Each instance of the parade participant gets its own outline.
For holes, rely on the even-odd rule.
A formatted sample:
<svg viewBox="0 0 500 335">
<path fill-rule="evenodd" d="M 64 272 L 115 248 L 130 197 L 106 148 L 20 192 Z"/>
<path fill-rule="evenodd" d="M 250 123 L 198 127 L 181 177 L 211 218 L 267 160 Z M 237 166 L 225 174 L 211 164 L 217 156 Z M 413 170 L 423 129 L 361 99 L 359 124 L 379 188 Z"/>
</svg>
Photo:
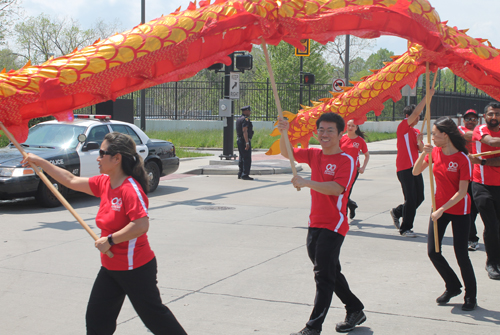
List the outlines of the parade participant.
<svg viewBox="0 0 500 335">
<path fill-rule="evenodd" d="M 418 175 L 429 166 L 428 155 L 432 155 L 434 178 L 436 182 L 435 199 L 436 209 L 432 212 L 429 224 L 427 245 L 429 258 L 445 282 L 445 292 L 435 300 L 439 304 L 445 304 L 453 297 L 460 294 L 462 286 L 459 279 L 442 254 L 442 242 L 447 226 L 451 222 L 452 226 L 454 251 L 461 273 L 465 288 L 464 303 L 461 310 L 472 311 L 476 306 L 477 285 L 472 265 L 468 253 L 468 237 L 470 222 L 470 198 L 467 191 L 471 176 L 471 164 L 467 155 L 466 142 L 459 132 L 455 123 L 448 117 L 442 117 L 435 122 L 432 131 L 432 140 L 437 147 L 433 148 L 431 144 L 426 144 L 413 169 L 413 174 Z M 437 221 L 439 252 L 436 251 L 433 219 Z"/>
<path fill-rule="evenodd" d="M 475 203 L 484 224 L 484 228 L 483 237 L 487 259 L 486 260 L 486 270 L 490 279 L 500 280 L 500 157 L 498 155 L 482 156 L 481 159 L 476 158 L 472 160 L 474 164 L 472 188 Z M 475 144 L 476 153 L 498 150 L 500 146 L 500 102 L 491 102 L 485 107 L 484 116 L 486 124 L 477 126 L 474 130 L 472 140 L 477 142 Z"/>
<path fill-rule="evenodd" d="M 417 237 L 412 229 L 417 209 L 424 200 L 424 185 L 422 175 L 413 176 L 412 172 L 413 166 L 418 157 L 418 152 L 423 150 L 422 134 L 413 127 L 418 123 L 419 117 L 425 106 L 426 102 L 425 95 L 422 100 L 417 106 L 411 105 L 404 108 L 405 119 L 399 125 L 397 129 L 397 156 L 396 160 L 397 176 L 401 184 L 405 202 L 390 210 L 390 214 L 393 220 L 393 223 L 403 237 Z M 434 88 L 428 92 L 431 99 L 434 94 Z M 401 225 L 399 219 L 403 218 Z"/>
<path fill-rule="evenodd" d="M 349 120 L 347 123 L 347 133 L 342 136 L 340 140 L 340 144 L 341 150 L 350 155 L 355 160 L 357 169 L 353 184 L 349 193 L 348 198 L 348 202 L 347 206 L 349 210 L 349 218 L 352 219 L 355 217 L 355 211 L 358 207 L 357 203 L 350 199 L 352 188 L 357 179 L 359 175 L 364 173 L 370 157 L 368 150 L 367 145 L 364 139 L 365 137 L 364 133 L 360 130 L 358 125 L 354 124 L 354 120 Z M 362 167 L 359 160 L 359 155 L 360 151 L 364 154 L 365 157 Z"/>
<path fill-rule="evenodd" d="M 307 240 L 307 248 L 308 254 L 314 266 L 314 273 L 316 285 L 316 294 L 313 310 L 305 328 L 291 335 L 307 335 L 320 334 L 322 330 L 322 325 L 329 310 L 334 292 L 345 305 L 347 314 L 344 322 L 338 323 L 335 328 L 339 332 L 348 332 L 366 320 L 361 301 L 350 291 L 347 281 L 341 271 L 339 256 L 341 247 L 349 227 L 346 217 L 347 195 L 354 179 L 355 167 L 354 159 L 340 150 L 339 139 L 345 125 L 344 120 L 339 115 L 332 113 L 325 113 L 319 117 L 316 123 L 319 141 L 322 148 L 293 149 L 294 158 L 299 162 L 308 164 L 311 168 L 311 179 L 307 180 L 299 176 L 294 176 L 292 182 L 294 186 L 300 188 L 309 187 L 311 191 L 311 208 Z M 289 123 L 281 118 L 278 123 L 278 128 L 283 136 L 287 135 Z M 280 141 L 280 149 L 283 156 L 289 158 L 284 141 Z"/>
<path fill-rule="evenodd" d="M 459 131 L 466 140 L 466 147 L 469 153 L 476 153 L 473 145 L 472 136 L 474 128 L 477 126 L 478 120 L 478 112 L 472 109 L 469 109 L 464 113 L 463 118 L 464 122 L 464 126 L 458 126 Z M 469 235 L 468 248 L 471 251 L 476 251 L 479 247 L 479 238 L 477 235 L 477 231 L 475 222 L 477 217 L 478 212 L 473 199 L 472 189 L 472 185 L 473 184 L 469 183 L 468 194 L 471 198 L 471 214 L 470 212 L 471 223 Z"/>
<path fill-rule="evenodd" d="M 253 178 L 249 176 L 252 161 L 251 152 L 251 141 L 253 134 L 253 126 L 251 121 L 249 117 L 251 113 L 251 106 L 245 106 L 241 108 L 242 114 L 237 120 L 236 123 L 237 143 L 239 154 L 239 166 L 238 179 L 249 180 L 253 180 Z"/>
<path fill-rule="evenodd" d="M 97 160 L 101 175 L 88 178 L 79 177 L 31 153 L 23 161 L 24 165 L 31 163 L 37 165 L 58 182 L 71 189 L 101 198 L 99 209 L 96 218 L 96 224 L 101 230 L 101 237 L 95 241 L 95 246 L 101 253 L 102 266 L 94 283 L 87 307 L 86 318 L 87 334 L 113 334 L 116 329 L 116 322 L 126 295 L 130 300 L 132 305 L 147 328 L 154 334 L 182 335 L 186 333 L 168 308 L 162 304 L 160 293 L 157 286 L 157 264 L 155 256 L 150 247 L 146 233 L 149 229 L 148 200 L 146 193 L 148 189 L 148 181 L 142 158 L 138 155 L 134 141 L 130 136 L 115 132 L 106 134 L 100 148 Z M 114 254 L 113 259 L 104 254 L 109 250 Z"/>
</svg>

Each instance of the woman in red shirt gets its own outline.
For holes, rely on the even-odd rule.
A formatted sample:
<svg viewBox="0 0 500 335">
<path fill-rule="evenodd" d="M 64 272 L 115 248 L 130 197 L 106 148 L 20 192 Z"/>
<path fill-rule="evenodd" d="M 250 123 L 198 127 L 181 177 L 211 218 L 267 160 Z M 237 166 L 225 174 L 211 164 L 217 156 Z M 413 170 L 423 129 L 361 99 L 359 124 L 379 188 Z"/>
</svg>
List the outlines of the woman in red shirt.
<svg viewBox="0 0 500 335">
<path fill-rule="evenodd" d="M 356 125 L 352 119 L 347 122 L 347 133 L 342 136 L 339 143 L 342 151 L 346 153 L 351 156 L 354 160 L 356 165 L 356 173 L 353 185 L 356 181 L 360 173 L 363 174 L 368 163 L 370 156 L 368 150 L 367 145 L 364 139 L 365 137 L 364 133 L 360 130 L 358 125 Z M 355 217 L 355 209 L 359 207 L 356 202 L 352 201 L 350 198 L 350 194 L 352 191 L 352 186 L 349 195 L 348 202 L 347 206 L 350 212 L 349 218 L 352 219 Z M 364 154 L 365 157 L 362 167 L 359 160 L 359 155 L 360 151 Z"/>
<path fill-rule="evenodd" d="M 459 132 L 453 120 L 448 117 L 442 117 L 435 122 L 432 131 L 432 140 L 437 147 L 433 148 L 431 144 L 425 144 L 423 152 L 417 160 L 413 169 L 413 175 L 419 175 L 428 165 L 428 154 L 432 155 L 433 165 L 433 171 L 436 183 L 435 198 L 437 210 L 432 212 L 428 232 L 428 255 L 437 270 L 445 282 L 446 291 L 435 301 L 439 304 L 445 304 L 453 297 L 460 294 L 462 286 L 457 276 L 441 253 L 441 247 L 438 253 L 435 249 L 433 220 L 437 220 L 438 230 L 438 239 L 441 246 L 447 225 L 452 222 L 453 240 L 454 250 L 465 287 L 465 295 L 462 310 L 470 311 L 476 307 L 476 281 L 473 269 L 468 253 L 468 238 L 470 223 L 470 198 L 467 191 L 471 176 L 471 164 L 467 155 L 466 142 Z"/>
<path fill-rule="evenodd" d="M 33 163 L 39 166 L 49 175 L 66 187 L 102 198 L 96 220 L 96 224 L 101 230 L 101 238 L 94 242 L 101 254 L 102 266 L 94 283 L 87 307 L 86 318 L 87 334 L 113 334 L 116 329 L 116 321 L 125 297 L 128 296 L 134 308 L 148 329 L 155 334 L 169 334 L 182 335 L 187 334 L 168 308 L 162 303 L 157 284 L 157 265 L 155 256 L 149 245 L 146 233 L 149 227 L 147 190 L 148 186 L 147 177 L 142 158 L 137 154 L 135 142 L 130 136 L 115 132 L 106 134 L 97 159 L 101 175 L 88 178 L 79 177 L 33 154 L 29 154 L 23 163 Z M 115 256 L 111 259 L 105 254 L 109 249 Z"/>
</svg>

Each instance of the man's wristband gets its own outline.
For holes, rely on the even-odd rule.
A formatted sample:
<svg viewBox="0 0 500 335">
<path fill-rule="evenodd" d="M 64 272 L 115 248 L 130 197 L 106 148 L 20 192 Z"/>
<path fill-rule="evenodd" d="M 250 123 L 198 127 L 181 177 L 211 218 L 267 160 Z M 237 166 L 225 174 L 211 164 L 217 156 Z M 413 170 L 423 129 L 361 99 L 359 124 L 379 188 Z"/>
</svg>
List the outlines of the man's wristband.
<svg viewBox="0 0 500 335">
<path fill-rule="evenodd" d="M 486 166 L 486 159 L 482 159 L 480 163 L 480 165 L 484 166 L 485 164 Z"/>
<path fill-rule="evenodd" d="M 250 142 L 246 142 L 246 144 L 250 144 Z"/>
<path fill-rule="evenodd" d="M 115 244 L 112 238 L 112 234 L 109 234 L 107 238 L 108 242 L 110 245 L 111 246 L 115 245 Z"/>
</svg>

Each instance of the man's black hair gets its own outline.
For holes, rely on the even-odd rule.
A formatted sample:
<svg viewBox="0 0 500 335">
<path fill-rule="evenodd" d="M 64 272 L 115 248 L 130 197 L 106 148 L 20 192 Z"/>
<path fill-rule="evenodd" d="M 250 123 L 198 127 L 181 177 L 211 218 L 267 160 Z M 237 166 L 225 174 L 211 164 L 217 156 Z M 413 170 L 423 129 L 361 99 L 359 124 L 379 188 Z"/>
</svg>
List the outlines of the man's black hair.
<svg viewBox="0 0 500 335">
<path fill-rule="evenodd" d="M 413 112 L 415 110 L 416 106 L 417 105 L 413 104 L 405 107 L 404 106 L 403 113 L 405 116 L 410 116 Z"/>
<path fill-rule="evenodd" d="M 345 122 L 343 118 L 339 115 L 334 113 L 329 112 L 331 113 L 325 113 L 320 116 L 316 122 L 317 129 L 318 127 L 319 129 L 320 122 L 324 121 L 327 122 L 331 122 L 336 123 L 337 129 L 337 130 L 339 134 L 343 132 L 345 127 Z"/>
<path fill-rule="evenodd" d="M 484 109 L 484 114 L 486 114 L 488 110 L 488 108 L 500 109 L 500 102 L 496 101 L 493 101 L 491 102 L 487 105 L 486 106 Z"/>
</svg>

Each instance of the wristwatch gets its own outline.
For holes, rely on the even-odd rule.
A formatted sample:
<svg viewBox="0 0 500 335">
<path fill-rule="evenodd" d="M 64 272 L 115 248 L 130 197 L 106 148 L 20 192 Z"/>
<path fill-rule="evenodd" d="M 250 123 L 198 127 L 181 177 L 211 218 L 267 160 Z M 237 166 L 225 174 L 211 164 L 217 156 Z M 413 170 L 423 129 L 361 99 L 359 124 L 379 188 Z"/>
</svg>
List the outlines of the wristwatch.
<svg viewBox="0 0 500 335">
<path fill-rule="evenodd" d="M 486 163 L 486 159 L 482 159 L 480 163 L 480 165 L 484 166 Z"/>
<path fill-rule="evenodd" d="M 112 238 L 112 234 L 109 234 L 107 238 L 108 242 L 110 245 L 111 246 L 115 245 L 115 244 Z"/>
</svg>

